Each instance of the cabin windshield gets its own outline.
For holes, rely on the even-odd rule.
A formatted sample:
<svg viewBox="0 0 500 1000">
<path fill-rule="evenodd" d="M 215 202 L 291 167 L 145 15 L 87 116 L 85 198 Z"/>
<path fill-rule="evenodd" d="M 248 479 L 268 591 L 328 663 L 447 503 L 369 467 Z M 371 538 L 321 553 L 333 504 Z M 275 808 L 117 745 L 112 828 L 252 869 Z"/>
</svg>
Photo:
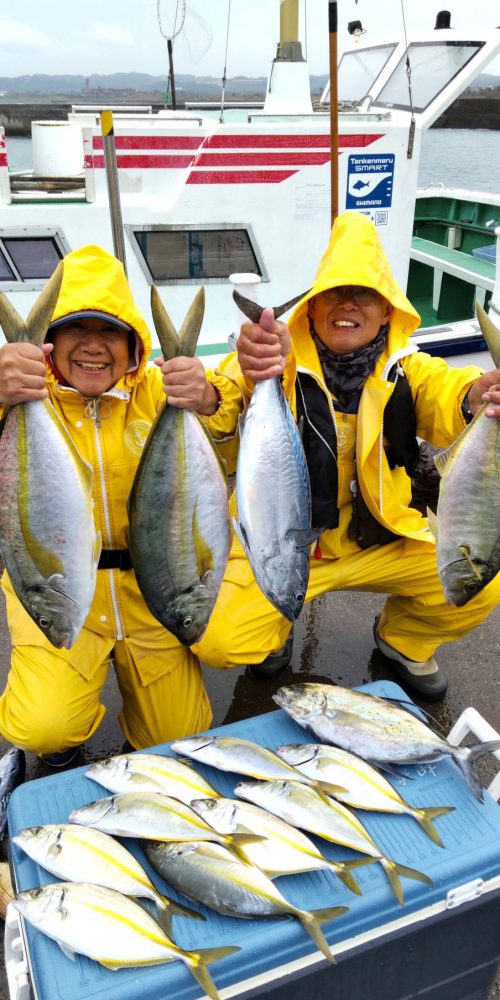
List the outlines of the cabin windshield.
<svg viewBox="0 0 500 1000">
<path fill-rule="evenodd" d="M 408 54 L 411 71 L 411 87 L 414 112 L 423 112 L 477 54 L 483 46 L 485 42 L 463 41 L 457 42 L 449 41 L 411 43 L 408 48 Z M 374 104 L 396 109 L 411 110 L 407 70 L 407 58 L 405 54 L 390 77 L 374 100 Z"/>
<path fill-rule="evenodd" d="M 341 103 L 357 104 L 364 100 L 372 88 L 376 80 L 395 48 L 396 44 L 387 44 L 370 48 L 358 49 L 347 52 L 342 56 L 338 69 L 338 96 Z"/>
</svg>

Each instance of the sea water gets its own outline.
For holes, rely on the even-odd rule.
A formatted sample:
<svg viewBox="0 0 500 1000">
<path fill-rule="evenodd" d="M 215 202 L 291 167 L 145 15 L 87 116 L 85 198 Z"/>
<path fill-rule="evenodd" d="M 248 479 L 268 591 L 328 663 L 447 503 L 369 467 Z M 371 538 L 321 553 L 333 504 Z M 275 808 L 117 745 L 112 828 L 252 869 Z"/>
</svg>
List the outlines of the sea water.
<svg viewBox="0 0 500 1000">
<path fill-rule="evenodd" d="M 500 194 L 500 131 L 485 130 L 431 129 L 423 135 L 422 149 L 418 184 L 422 187 L 441 184 L 448 187 L 461 187 L 475 190 Z M 32 169 L 31 154 L 31 140 L 27 138 L 9 137 L 7 141 L 8 162 L 10 170 L 28 170 Z"/>
</svg>

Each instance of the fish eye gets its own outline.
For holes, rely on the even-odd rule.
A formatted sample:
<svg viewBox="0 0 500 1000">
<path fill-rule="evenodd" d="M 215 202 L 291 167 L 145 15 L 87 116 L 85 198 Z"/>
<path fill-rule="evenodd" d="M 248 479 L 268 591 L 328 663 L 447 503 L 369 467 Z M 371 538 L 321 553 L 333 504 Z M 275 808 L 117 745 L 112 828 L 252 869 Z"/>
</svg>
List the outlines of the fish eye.
<svg viewBox="0 0 500 1000">
<path fill-rule="evenodd" d="M 193 623 L 193 617 L 191 616 L 186 616 L 183 620 L 183 627 L 185 628 L 189 628 Z"/>
<path fill-rule="evenodd" d="M 42 888 L 37 888 L 33 890 L 32 890 L 31 894 L 33 899 L 37 899 L 41 896 L 43 891 Z"/>
<path fill-rule="evenodd" d="M 51 621 L 48 617 L 43 616 L 39 618 L 39 624 L 41 628 L 49 628 L 51 625 Z"/>
<path fill-rule="evenodd" d="M 295 595 L 295 600 L 298 602 L 303 602 L 305 594 L 299 591 Z"/>
</svg>

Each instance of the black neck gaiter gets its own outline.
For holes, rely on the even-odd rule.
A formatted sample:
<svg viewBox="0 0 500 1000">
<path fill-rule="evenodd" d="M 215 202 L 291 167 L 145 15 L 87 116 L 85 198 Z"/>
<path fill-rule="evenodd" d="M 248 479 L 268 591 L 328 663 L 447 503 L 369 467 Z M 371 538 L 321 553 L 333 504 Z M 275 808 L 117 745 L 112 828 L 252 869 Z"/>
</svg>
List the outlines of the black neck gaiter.
<svg viewBox="0 0 500 1000">
<path fill-rule="evenodd" d="M 348 354 L 336 354 L 325 345 L 316 332 L 310 317 L 310 329 L 311 335 L 316 345 L 325 381 L 329 389 L 335 397 L 334 404 L 336 410 L 347 413 L 357 413 L 359 402 L 364 383 L 375 367 L 377 361 L 383 352 L 385 341 L 389 328 L 389 324 L 384 324 L 373 341 L 359 349 Z"/>
</svg>

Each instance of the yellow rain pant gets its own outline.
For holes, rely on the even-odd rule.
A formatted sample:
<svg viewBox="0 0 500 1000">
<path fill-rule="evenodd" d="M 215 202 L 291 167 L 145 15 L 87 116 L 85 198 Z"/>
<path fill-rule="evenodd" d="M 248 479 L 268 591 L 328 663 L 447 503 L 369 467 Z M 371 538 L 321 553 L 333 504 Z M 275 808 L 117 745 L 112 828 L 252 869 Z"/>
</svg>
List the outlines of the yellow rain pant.
<svg viewBox="0 0 500 1000">
<path fill-rule="evenodd" d="M 71 650 L 58 650 L 50 645 L 39 630 L 40 644 L 33 645 L 33 625 L 8 584 L 4 582 L 8 619 L 13 645 L 11 665 L 6 687 L 0 698 L 0 734 L 11 743 L 40 755 L 58 752 L 86 741 L 94 734 L 107 711 L 100 699 L 109 667 L 113 661 L 123 704 L 119 719 L 124 735 L 135 748 L 143 748 L 195 733 L 210 727 L 212 714 L 199 665 L 195 656 L 159 625 L 119 641 L 99 635 L 84 628 Z M 22 642 L 25 635 L 30 643 Z"/>
</svg>

